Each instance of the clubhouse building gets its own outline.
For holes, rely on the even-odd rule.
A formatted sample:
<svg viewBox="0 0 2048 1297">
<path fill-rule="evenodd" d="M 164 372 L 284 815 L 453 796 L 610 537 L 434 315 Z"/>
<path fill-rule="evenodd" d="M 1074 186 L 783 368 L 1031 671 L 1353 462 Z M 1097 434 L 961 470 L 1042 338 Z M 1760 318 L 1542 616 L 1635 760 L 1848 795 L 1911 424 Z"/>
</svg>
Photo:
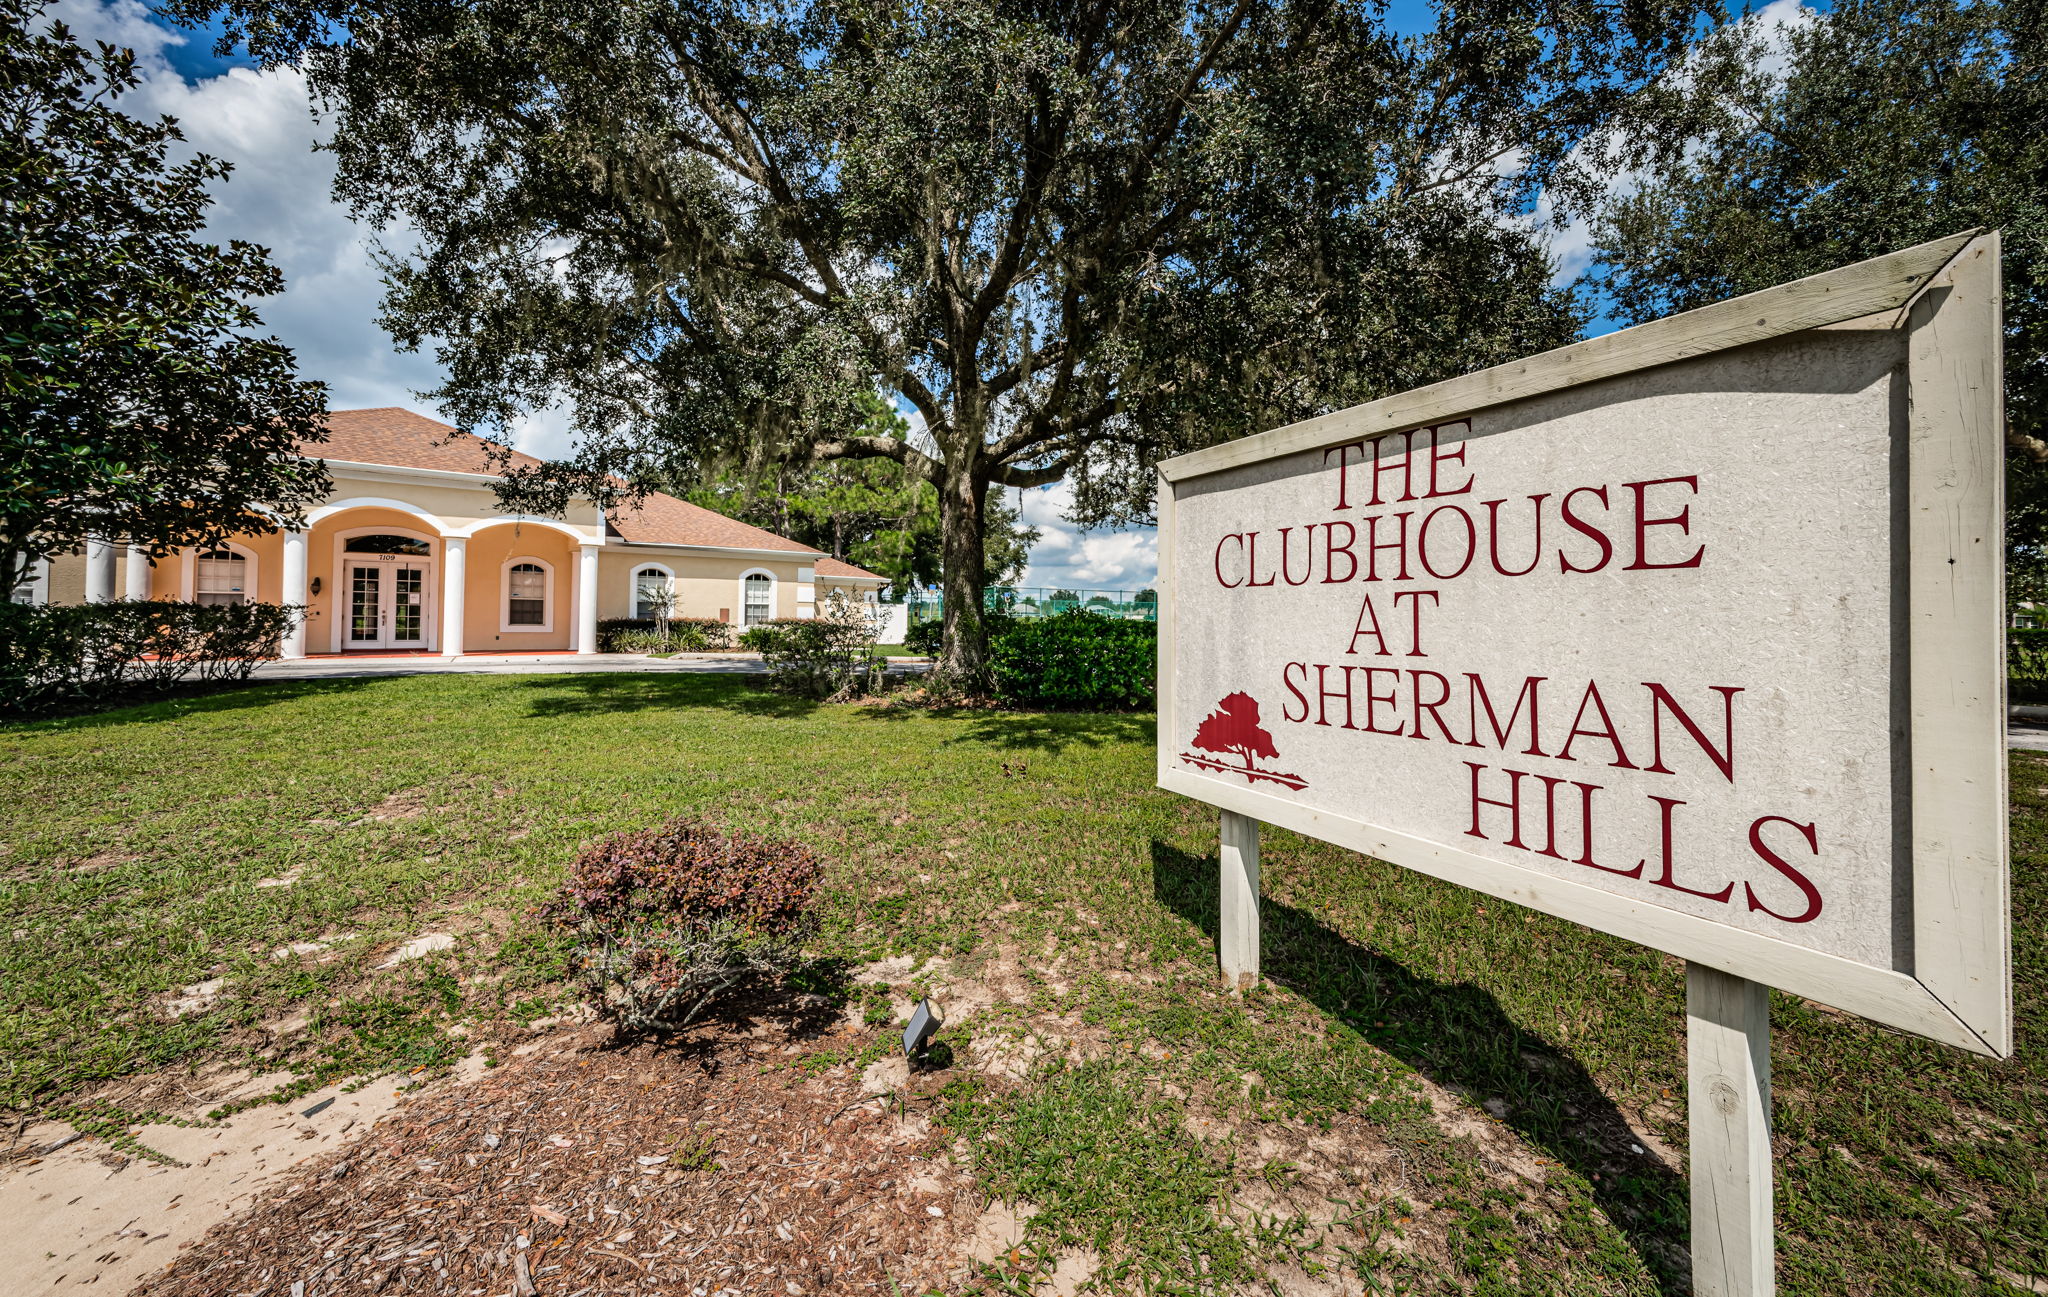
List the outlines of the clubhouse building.
<svg viewBox="0 0 2048 1297">
<path fill-rule="evenodd" d="M 332 412 L 326 444 L 307 448 L 327 461 L 333 496 L 306 514 L 304 530 L 252 532 L 217 546 L 150 559 L 142 549 L 99 543 L 49 561 L 13 594 L 18 601 L 67 603 L 137 597 L 222 603 L 252 600 L 304 605 L 309 612 L 284 646 L 285 658 L 364 652 L 477 653 L 596 652 L 598 620 L 650 616 L 667 591 L 670 615 L 745 624 L 808 617 L 834 589 L 874 603 L 888 580 L 780 536 L 662 493 L 609 513 L 588 502 L 558 519 L 504 512 L 491 488 L 499 473 L 480 439 L 400 407 Z M 514 466 L 540 462 L 514 452 Z"/>
</svg>

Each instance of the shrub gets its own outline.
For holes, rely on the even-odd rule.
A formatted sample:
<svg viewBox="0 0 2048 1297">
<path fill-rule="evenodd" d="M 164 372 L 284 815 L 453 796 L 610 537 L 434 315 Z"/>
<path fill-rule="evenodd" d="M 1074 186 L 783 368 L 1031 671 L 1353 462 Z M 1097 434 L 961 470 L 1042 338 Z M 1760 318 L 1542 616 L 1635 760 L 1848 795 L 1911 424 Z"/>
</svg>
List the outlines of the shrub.
<svg viewBox="0 0 2048 1297">
<path fill-rule="evenodd" d="M 739 635 L 738 642 L 743 650 L 765 654 L 781 643 L 788 628 L 805 624 L 795 619 L 777 619 L 746 627 Z"/>
<path fill-rule="evenodd" d="M 651 618 L 614 618 L 600 620 L 597 629 L 598 651 L 643 653 L 724 651 L 732 648 L 734 628 L 729 624 L 712 619 L 692 618 L 670 618 L 664 633 L 660 622 Z"/>
<path fill-rule="evenodd" d="M 922 656 L 935 657 L 941 652 L 943 623 L 939 617 L 911 623 L 904 636 L 903 643 L 906 650 Z"/>
<path fill-rule="evenodd" d="M 876 650 L 876 625 L 865 606 L 836 590 L 826 597 L 815 619 L 782 621 L 752 629 L 767 632 L 759 639 L 771 686 L 781 691 L 823 698 L 846 698 L 873 690 L 880 684 L 883 663 Z"/>
<path fill-rule="evenodd" d="M 1135 708 L 1150 705 L 1156 690 L 1157 626 L 1153 622 L 1112 618 L 1074 609 L 1053 616 L 1012 623 L 991 637 L 990 672 L 998 697 L 1009 703 L 1084 708 Z"/>
<path fill-rule="evenodd" d="M 123 693 L 161 691 L 195 674 L 206 682 L 245 681 L 258 662 L 277 656 L 298 608 L 269 604 L 209 605 L 165 600 L 46 606 L 0 605 L 0 711 L 28 714 Z"/>
<path fill-rule="evenodd" d="M 627 1033 L 684 1027 L 722 995 L 747 985 L 781 979 L 801 964 L 801 943 L 815 927 L 812 911 L 821 870 L 817 857 L 801 844 L 726 833 L 694 818 L 679 817 L 646 831 L 615 835 L 586 848 L 572 864 L 561 893 L 543 912 L 547 923 L 574 931 L 571 974 L 585 990 L 599 1016 Z"/>
</svg>

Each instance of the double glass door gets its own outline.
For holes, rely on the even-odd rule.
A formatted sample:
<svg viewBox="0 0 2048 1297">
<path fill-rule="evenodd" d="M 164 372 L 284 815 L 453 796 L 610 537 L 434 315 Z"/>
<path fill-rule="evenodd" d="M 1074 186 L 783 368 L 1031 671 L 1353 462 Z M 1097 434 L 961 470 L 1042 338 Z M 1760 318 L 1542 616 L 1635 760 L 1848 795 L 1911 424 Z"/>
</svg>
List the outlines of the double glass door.
<svg viewBox="0 0 2048 1297">
<path fill-rule="evenodd" d="M 346 647 L 354 650 L 427 648 L 427 566 L 393 557 L 374 562 L 352 561 L 347 566 L 349 589 L 349 615 Z"/>
</svg>

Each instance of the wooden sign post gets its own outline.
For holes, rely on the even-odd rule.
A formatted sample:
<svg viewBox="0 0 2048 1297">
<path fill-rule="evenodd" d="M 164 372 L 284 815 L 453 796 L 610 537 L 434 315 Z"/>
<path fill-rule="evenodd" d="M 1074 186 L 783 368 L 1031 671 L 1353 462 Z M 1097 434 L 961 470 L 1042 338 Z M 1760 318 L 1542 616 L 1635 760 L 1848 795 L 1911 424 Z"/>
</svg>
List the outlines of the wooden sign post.
<svg viewBox="0 0 2048 1297">
<path fill-rule="evenodd" d="M 1998 236 L 1976 231 L 1162 463 L 1158 784 L 1221 808 L 1221 966 L 1233 987 L 1258 978 L 1259 823 L 1269 822 L 1642 943 L 1686 960 L 1695 1291 L 1708 1297 L 1773 1291 L 1768 988 L 1775 987 L 1972 1051 L 2002 1057 L 2012 1051 L 2004 732 L 2001 336 Z"/>
</svg>

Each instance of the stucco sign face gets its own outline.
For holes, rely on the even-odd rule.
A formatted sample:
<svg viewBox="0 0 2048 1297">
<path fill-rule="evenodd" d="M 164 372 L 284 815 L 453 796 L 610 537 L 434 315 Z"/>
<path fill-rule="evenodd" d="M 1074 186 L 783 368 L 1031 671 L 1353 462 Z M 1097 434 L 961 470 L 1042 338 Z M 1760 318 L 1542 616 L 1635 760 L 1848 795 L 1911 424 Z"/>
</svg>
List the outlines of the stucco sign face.
<svg viewBox="0 0 2048 1297">
<path fill-rule="evenodd" d="M 1162 786 L 1981 1052 L 2008 1053 L 1996 238 L 1963 237 L 1180 459 L 1162 468 Z"/>
</svg>

